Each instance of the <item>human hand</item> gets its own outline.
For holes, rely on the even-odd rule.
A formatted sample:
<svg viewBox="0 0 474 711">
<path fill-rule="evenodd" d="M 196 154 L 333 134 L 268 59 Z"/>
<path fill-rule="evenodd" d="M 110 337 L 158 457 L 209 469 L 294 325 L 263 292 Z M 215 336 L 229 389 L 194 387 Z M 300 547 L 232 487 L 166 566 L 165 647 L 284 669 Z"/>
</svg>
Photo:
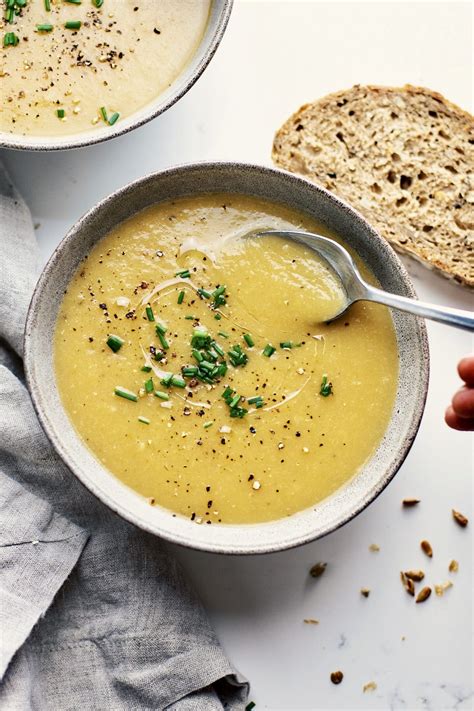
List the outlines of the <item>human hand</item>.
<svg viewBox="0 0 474 711">
<path fill-rule="evenodd" d="M 445 415 L 445 421 L 452 429 L 467 431 L 474 431 L 474 355 L 463 358 L 458 365 L 458 372 L 465 385 L 455 393 L 452 399 L 452 403 L 447 409 Z"/>
</svg>

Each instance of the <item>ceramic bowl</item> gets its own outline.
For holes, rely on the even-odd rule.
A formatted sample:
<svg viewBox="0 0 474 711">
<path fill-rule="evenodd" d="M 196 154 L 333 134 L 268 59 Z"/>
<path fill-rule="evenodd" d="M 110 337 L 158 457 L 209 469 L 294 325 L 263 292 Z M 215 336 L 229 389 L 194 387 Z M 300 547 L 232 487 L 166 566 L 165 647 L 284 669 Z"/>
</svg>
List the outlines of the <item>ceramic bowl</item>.
<svg viewBox="0 0 474 711">
<path fill-rule="evenodd" d="M 204 35 L 199 46 L 190 62 L 167 90 L 159 95 L 155 100 L 133 114 L 110 127 L 105 131 L 95 128 L 75 134 L 57 137 L 25 136 L 12 134 L 0 131 L 0 147 L 32 151 L 61 150 L 83 147 L 102 142 L 126 133 L 144 124 L 164 112 L 174 104 L 193 86 L 205 69 L 215 53 L 225 31 L 231 12 L 233 0 L 213 0 L 208 21 Z"/>
<path fill-rule="evenodd" d="M 429 370 L 428 344 L 424 322 L 410 315 L 392 312 L 398 343 L 400 372 L 395 404 L 388 427 L 378 449 L 351 481 L 322 502 L 292 516 L 264 524 L 200 526 L 159 506 L 151 507 L 146 500 L 115 478 L 95 457 L 80 439 L 63 408 L 56 384 L 53 363 L 53 335 L 62 296 L 81 261 L 101 238 L 118 224 L 150 205 L 188 195 L 217 192 L 240 193 L 267 199 L 308 214 L 339 234 L 361 257 L 377 277 L 384 289 L 414 298 L 415 292 L 403 265 L 388 243 L 351 207 L 324 189 L 284 171 L 244 164 L 228 163 L 203 163 L 180 166 L 156 173 L 132 183 L 103 200 L 78 221 L 56 249 L 41 275 L 30 305 L 25 334 L 25 364 L 27 380 L 38 416 L 56 450 L 75 475 L 100 499 L 114 511 L 143 529 L 179 544 L 212 552 L 250 554 L 275 551 L 299 545 L 328 534 L 353 518 L 375 499 L 394 476 L 408 453 L 418 430 L 425 403 Z"/>
</svg>

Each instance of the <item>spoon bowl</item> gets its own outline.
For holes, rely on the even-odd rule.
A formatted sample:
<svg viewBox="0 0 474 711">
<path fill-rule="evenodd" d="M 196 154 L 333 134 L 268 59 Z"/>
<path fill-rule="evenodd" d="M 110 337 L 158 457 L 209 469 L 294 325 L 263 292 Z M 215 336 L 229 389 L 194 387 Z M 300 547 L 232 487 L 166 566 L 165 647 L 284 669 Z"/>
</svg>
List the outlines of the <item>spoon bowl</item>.
<svg viewBox="0 0 474 711">
<path fill-rule="evenodd" d="M 268 230 L 259 232 L 252 236 L 278 236 L 298 242 L 307 246 L 314 251 L 327 263 L 338 278 L 346 299 L 345 304 L 325 323 L 330 323 L 341 317 L 351 305 L 359 301 L 370 301 L 382 304 L 409 313 L 470 331 L 474 331 L 474 316 L 468 311 L 430 304 L 381 290 L 366 283 L 363 279 L 357 267 L 348 251 L 336 241 L 320 235 L 303 231 Z"/>
</svg>

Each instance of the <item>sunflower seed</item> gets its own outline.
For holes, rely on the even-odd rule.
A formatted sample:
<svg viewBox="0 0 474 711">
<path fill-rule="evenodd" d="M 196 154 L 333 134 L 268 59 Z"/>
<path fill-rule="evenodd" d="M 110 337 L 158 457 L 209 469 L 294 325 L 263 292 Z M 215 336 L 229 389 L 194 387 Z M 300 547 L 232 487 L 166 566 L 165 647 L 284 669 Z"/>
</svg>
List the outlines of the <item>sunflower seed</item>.
<svg viewBox="0 0 474 711">
<path fill-rule="evenodd" d="M 400 572 L 400 576 L 402 583 L 404 586 L 407 592 L 412 596 L 414 596 L 415 592 L 415 588 L 414 584 L 412 580 L 406 577 L 406 575 L 402 572 Z"/>
<path fill-rule="evenodd" d="M 427 587 L 422 588 L 422 590 L 421 590 L 416 598 L 416 603 L 420 603 L 425 601 L 430 597 L 431 593 L 431 588 L 427 586 Z"/>
<path fill-rule="evenodd" d="M 320 577 L 325 572 L 327 565 L 327 563 L 318 563 L 314 565 L 310 569 L 309 573 L 311 577 L 316 578 Z"/>
<path fill-rule="evenodd" d="M 453 509 L 452 510 L 452 514 L 454 519 L 458 524 L 460 526 L 464 528 L 468 525 L 468 518 L 459 512 Z"/>
<path fill-rule="evenodd" d="M 405 571 L 405 576 L 409 579 L 414 580 L 412 581 L 418 582 L 422 581 L 424 577 L 424 572 L 420 570 L 411 570 L 409 571 Z"/>
<path fill-rule="evenodd" d="M 428 541 L 426 540 L 422 540 L 420 544 L 421 547 L 423 551 L 429 558 L 433 558 L 433 551 L 432 547 Z"/>
</svg>

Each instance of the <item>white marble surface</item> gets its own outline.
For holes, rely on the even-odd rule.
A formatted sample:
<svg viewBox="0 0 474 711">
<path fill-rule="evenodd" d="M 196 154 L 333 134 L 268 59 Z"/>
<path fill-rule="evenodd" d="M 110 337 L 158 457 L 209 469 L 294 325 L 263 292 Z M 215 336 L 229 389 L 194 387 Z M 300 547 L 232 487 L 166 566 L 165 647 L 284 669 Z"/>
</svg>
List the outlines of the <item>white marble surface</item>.
<svg viewBox="0 0 474 711">
<path fill-rule="evenodd" d="M 302 709 L 472 709 L 472 525 L 463 531 L 451 519 L 451 506 L 472 517 L 473 460 L 470 435 L 450 431 L 443 423 L 444 408 L 458 384 L 455 368 L 457 360 L 472 349 L 472 341 L 466 333 L 429 323 L 432 371 L 426 414 L 411 453 L 390 487 L 359 518 L 327 538 L 300 549 L 264 557 L 232 558 L 175 549 L 199 591 L 231 659 L 252 680 L 252 696 L 259 709 L 295 711 Z M 237 0 L 228 33 L 212 64 L 192 91 L 166 114 L 145 127 L 112 142 L 81 151 L 49 155 L 3 152 L 2 156 L 33 211 L 43 255 L 47 257 L 72 223 L 100 198 L 134 178 L 172 164 L 202 159 L 238 159 L 268 164 L 273 132 L 299 104 L 353 83 L 420 84 L 439 90 L 466 109 L 471 105 L 472 8 L 469 2 L 286 2 Z M 408 264 L 420 297 L 467 309 L 473 304 L 467 293 L 416 265 Z M 452 579 L 455 585 L 442 598 L 434 597 L 419 606 L 401 589 L 399 570 L 423 566 L 430 584 Z M 306 571 L 316 561 L 329 562 L 325 576 L 314 582 Z M 401 499 L 409 495 L 423 499 L 417 510 L 401 510 Z M 428 562 L 418 546 L 422 537 L 431 540 L 435 556 Z M 329 680 L 329 673 L 339 668 L 344 672 L 344 682 L 336 688 Z M 460 561 L 459 573 L 449 575 L 447 568 L 451 557 Z M 377 683 L 376 691 L 363 693 L 362 686 L 371 680 Z M 363 585 L 372 589 L 369 599 L 362 598 L 359 591 Z M 305 617 L 319 618 L 319 626 L 303 624 Z M 376 554 L 367 547 L 375 541 L 381 548 Z"/>
</svg>

